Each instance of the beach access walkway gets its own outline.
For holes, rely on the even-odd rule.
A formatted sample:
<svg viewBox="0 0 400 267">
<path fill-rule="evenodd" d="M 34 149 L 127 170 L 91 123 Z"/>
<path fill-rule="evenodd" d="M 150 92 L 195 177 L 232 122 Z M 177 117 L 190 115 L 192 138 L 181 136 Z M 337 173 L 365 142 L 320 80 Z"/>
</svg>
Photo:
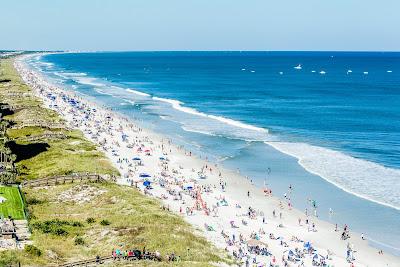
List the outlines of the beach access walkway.
<svg viewBox="0 0 400 267">
<path fill-rule="evenodd" d="M 104 182 L 107 180 L 101 176 L 97 174 L 72 174 L 70 175 L 65 175 L 55 176 L 44 178 L 24 181 L 21 185 L 24 187 L 32 187 L 51 186 L 68 183 L 81 182 Z"/>
<path fill-rule="evenodd" d="M 79 261 L 68 263 L 63 264 L 59 265 L 51 265 L 55 267 L 57 266 L 60 267 L 66 267 L 85 266 L 94 266 L 99 264 L 103 264 L 106 262 L 113 260 L 113 257 L 111 256 L 102 256 L 104 257 L 95 258 Z"/>
</svg>

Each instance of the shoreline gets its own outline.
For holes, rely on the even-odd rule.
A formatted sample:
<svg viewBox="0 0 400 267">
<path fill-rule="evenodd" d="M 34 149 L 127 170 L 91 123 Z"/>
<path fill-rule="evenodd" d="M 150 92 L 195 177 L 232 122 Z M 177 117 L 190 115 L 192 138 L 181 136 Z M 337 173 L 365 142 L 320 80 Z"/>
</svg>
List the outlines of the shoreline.
<svg viewBox="0 0 400 267">
<path fill-rule="evenodd" d="M 387 200 L 382 198 L 382 196 L 389 195 L 399 196 L 394 188 L 387 195 L 386 189 L 380 189 L 380 182 L 375 179 L 371 179 L 371 177 L 387 177 L 388 180 L 396 178 L 396 175 L 400 175 L 399 170 L 392 167 L 384 166 L 365 158 L 358 158 L 349 153 L 333 148 L 315 145 L 303 142 L 293 142 L 298 146 L 302 146 L 311 150 L 306 153 L 309 155 L 321 153 L 328 154 L 320 167 L 316 167 L 315 163 L 319 161 L 300 154 L 291 147 L 287 147 L 291 142 L 275 140 L 275 141 L 259 139 L 245 139 L 225 136 L 225 138 L 238 140 L 260 142 L 274 149 L 278 152 L 294 158 L 304 171 L 311 175 L 315 175 L 338 189 L 338 190 L 343 191 L 356 198 L 360 198 L 369 202 L 380 205 L 398 212 L 400 208 L 395 201 L 391 199 Z M 120 88 L 139 96 L 166 103 L 176 110 L 193 115 L 201 117 L 205 117 L 242 128 L 245 130 L 250 129 L 255 131 L 268 133 L 269 129 L 260 127 L 240 121 L 233 120 L 229 118 L 208 114 L 191 107 L 185 106 L 185 103 L 178 100 L 154 96 L 141 91 L 138 91 L 133 88 Z M 375 174 L 364 181 L 364 174 L 356 171 L 358 170 L 370 170 L 370 172 Z M 380 194 L 378 196 L 367 189 L 362 187 L 366 184 L 378 189 Z M 190 129 L 184 126 L 184 130 L 188 132 L 199 133 L 211 136 L 220 136 L 204 132 Z M 352 166 L 350 172 L 343 163 L 350 161 Z M 326 171 L 327 167 L 336 165 L 339 164 L 341 168 L 330 169 Z M 113 96 L 113 94 L 104 92 L 96 89 L 97 93 Z M 395 247 L 396 255 L 400 255 L 400 247 Z M 338 162 L 331 160 L 336 155 Z M 340 177 L 350 177 L 353 179 L 343 179 Z M 55 54 L 53 53 L 46 53 L 41 55 Z M 339 172 L 342 169 L 347 169 L 346 171 Z M 71 52 L 59 52 L 62 54 Z M 363 180 L 362 183 L 355 182 Z M 45 63 L 49 65 L 54 63 Z M 331 157 L 332 153 L 336 154 Z M 381 174 L 385 171 L 384 175 Z"/>
<path fill-rule="evenodd" d="M 278 207 L 281 200 L 275 197 L 265 197 L 260 189 L 256 188 L 242 176 L 230 170 L 220 169 L 224 181 L 228 184 L 225 190 L 218 191 L 218 183 L 219 177 L 215 171 L 206 171 L 207 180 L 195 180 L 201 186 L 211 186 L 215 192 L 209 194 L 205 192 L 203 198 L 209 203 L 215 202 L 215 198 L 222 195 L 233 208 L 233 203 L 239 204 L 243 208 L 236 211 L 244 213 L 243 207 L 250 206 L 267 215 L 267 224 L 261 223 L 259 216 L 249 222 L 247 227 L 242 225 L 237 229 L 231 229 L 228 224 L 232 217 L 237 218 L 236 214 L 230 210 L 226 210 L 222 207 L 218 207 L 218 214 L 224 214 L 225 225 L 219 225 L 217 230 L 231 231 L 237 233 L 242 231 L 245 236 L 257 231 L 260 227 L 270 233 L 277 233 L 283 236 L 286 243 L 290 243 L 290 235 L 299 235 L 301 240 L 307 239 L 319 249 L 323 250 L 332 247 L 331 251 L 335 254 L 329 263 L 333 262 L 341 266 L 347 266 L 344 257 L 337 255 L 345 255 L 346 241 L 341 241 L 338 233 L 331 233 L 330 229 L 335 229 L 332 224 L 320 220 L 311 216 L 311 220 L 315 223 L 318 230 L 318 236 L 313 232 L 305 231 L 304 227 L 296 225 L 299 217 L 304 221 L 304 214 L 300 211 L 293 209 L 289 211 Z M 140 129 L 140 134 L 146 136 L 156 144 L 153 151 L 162 152 L 159 147 L 168 146 L 171 151 L 167 156 L 170 160 L 169 164 L 174 165 L 179 171 L 181 165 L 190 168 L 183 168 L 182 174 L 191 175 L 190 167 L 199 170 L 207 163 L 193 156 L 188 156 L 187 152 L 166 143 L 161 135 L 145 129 Z M 400 262 L 398 258 L 387 255 L 378 255 L 376 250 L 367 245 L 367 241 L 361 241 L 358 234 L 351 232 L 351 241 L 355 246 L 357 251 L 355 264 L 379 266 L 382 260 L 396 264 Z M 128 124 L 135 123 L 134 121 L 127 121 L 111 111 L 96 107 L 99 113 L 106 114 L 112 114 L 113 121 L 122 125 L 123 131 L 129 132 L 129 137 L 139 133 L 129 130 Z M 218 217 L 203 216 L 197 214 L 193 216 L 185 216 L 186 220 L 200 228 L 209 221 L 218 226 Z M 281 254 L 285 247 L 280 245 L 272 246 L 276 242 L 263 235 L 260 240 L 266 240 L 266 243 L 271 244 L 271 250 L 279 262 Z M 226 247 L 225 240 L 217 231 L 205 235 L 208 239 L 221 248 Z M 156 175 L 159 162 L 154 154 L 151 160 L 147 158 L 149 163 L 148 170 Z M 59 89 L 51 93 L 58 95 L 57 100 L 60 107 L 63 103 L 59 96 L 63 94 L 79 99 L 74 93 Z M 98 144 L 100 140 L 94 140 L 93 136 L 86 129 L 96 130 L 96 126 L 80 125 L 82 130 L 88 138 Z M 128 166 L 122 166 L 110 151 L 106 151 L 107 155 L 118 169 L 128 170 Z M 282 219 L 271 218 L 270 214 L 274 209 L 286 213 Z M 71 114 L 61 114 L 69 123 L 83 114 Z M 37 94 L 47 106 L 53 109 L 52 102 L 43 94 Z M 181 204 L 174 201 L 164 201 L 172 206 L 172 210 L 179 212 Z M 126 159 L 131 157 L 133 152 L 122 148 L 119 155 L 127 155 Z M 54 89 L 56 88 L 42 81 L 42 87 L 47 87 Z M 151 191 L 161 194 L 163 188 L 155 188 Z M 29 73 L 26 69 L 22 70 L 17 68 L 21 75 Z M 88 106 L 94 106 L 89 101 L 80 100 Z M 275 224 L 284 224 L 284 228 L 280 229 L 275 227 Z M 115 137 L 110 136 L 110 140 L 123 141 Z M 122 184 L 128 183 L 122 178 L 118 182 Z M 64 102 L 65 111 L 70 107 Z M 246 197 L 246 191 L 250 192 L 251 197 Z M 246 216 L 239 216 L 247 220 Z M 234 248 L 227 248 L 231 252 Z M 268 262 L 270 257 L 265 257 Z M 133 129 L 139 129 L 136 125 Z M 321 234 L 327 236 L 321 238 Z M 359 262 L 358 258 L 363 258 Z M 265 259 L 260 257 L 262 261 Z M 307 266 L 309 262 L 305 262 Z"/>
<path fill-rule="evenodd" d="M 305 160 L 297 156 L 293 153 L 286 151 L 283 149 L 279 148 L 273 143 L 281 143 L 285 144 L 287 142 L 273 142 L 267 141 L 263 143 L 265 143 L 278 151 L 291 157 L 295 158 L 299 165 L 306 171 L 317 176 L 341 190 L 347 193 L 363 199 L 373 203 L 378 204 L 397 211 L 400 211 L 400 207 L 395 206 L 392 204 L 386 203 L 382 201 L 374 199 L 361 193 L 358 193 L 350 190 L 329 178 L 328 178 L 322 174 L 317 171 L 313 170 L 301 161 Z M 352 157 L 342 153 L 343 152 L 334 151 L 336 152 L 344 155 L 344 156 L 352 158 Z M 380 166 L 376 163 L 375 163 L 368 161 L 370 164 L 374 164 L 378 166 Z M 309 145 L 309 146 L 314 147 L 313 145 Z M 385 168 L 387 167 L 382 167 Z"/>
</svg>

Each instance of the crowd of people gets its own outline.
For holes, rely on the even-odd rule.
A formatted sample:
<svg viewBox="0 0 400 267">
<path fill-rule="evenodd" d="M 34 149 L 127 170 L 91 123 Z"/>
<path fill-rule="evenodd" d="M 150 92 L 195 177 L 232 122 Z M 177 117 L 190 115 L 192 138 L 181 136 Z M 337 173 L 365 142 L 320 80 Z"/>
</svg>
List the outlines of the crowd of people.
<svg viewBox="0 0 400 267">
<path fill-rule="evenodd" d="M 331 253 L 329 249 L 318 247 L 311 242 L 292 235 L 298 232 L 311 239 L 318 234 L 317 225 L 318 215 L 315 201 L 309 202 L 314 214 L 309 214 L 308 210 L 303 214 L 294 213 L 291 197 L 293 187 L 289 184 L 288 191 L 280 201 L 273 197 L 271 188 L 263 188 L 260 192 L 262 197 L 270 202 L 269 209 L 262 208 L 254 199 L 259 199 L 244 182 L 235 186 L 225 171 L 217 164 L 196 157 L 182 146 L 175 146 L 171 141 L 141 128 L 132 121 L 117 115 L 108 109 L 94 105 L 70 92 L 65 91 L 50 84 L 34 72 L 20 68 L 20 72 L 27 83 L 31 85 L 48 106 L 63 115 L 72 127 L 80 129 L 93 141 L 101 145 L 101 147 L 119 169 L 122 175 L 118 183 L 134 187 L 149 196 L 158 198 L 163 203 L 162 208 L 179 214 L 192 224 L 203 228 L 208 239 L 232 255 L 240 265 L 275 266 L 333 266 L 334 261 L 343 263 L 346 259 L 349 264 L 356 260 L 355 249 L 351 246 L 340 255 Z M 143 258 L 162 259 L 158 252 L 151 253 L 135 250 L 116 250 L 112 252 L 115 260 Z M 178 256 L 170 254 L 167 260 L 178 260 Z M 290 223 L 286 217 L 300 216 Z M 348 225 L 344 231 L 348 238 Z"/>
</svg>

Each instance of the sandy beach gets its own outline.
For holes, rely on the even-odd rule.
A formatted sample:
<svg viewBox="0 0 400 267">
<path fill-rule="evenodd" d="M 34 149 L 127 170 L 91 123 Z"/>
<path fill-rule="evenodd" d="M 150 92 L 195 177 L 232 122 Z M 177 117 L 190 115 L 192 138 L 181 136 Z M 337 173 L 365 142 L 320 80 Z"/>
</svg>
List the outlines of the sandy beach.
<svg viewBox="0 0 400 267">
<path fill-rule="evenodd" d="M 175 145 L 168 139 L 159 134 L 140 127 L 132 120 L 91 102 L 72 92 L 55 86 L 46 81 L 40 74 L 30 70 L 23 62 L 25 56 L 21 56 L 15 62 L 15 66 L 25 82 L 33 88 L 37 96 L 43 100 L 45 106 L 58 112 L 66 121 L 69 127 L 80 130 L 103 151 L 121 173 L 121 177 L 117 178 L 116 182 L 124 186 L 133 186 L 148 196 L 160 199 L 164 208 L 181 215 L 187 221 L 199 229 L 199 234 L 203 235 L 218 247 L 224 249 L 245 266 L 400 266 L 400 259 L 370 246 L 360 233 L 351 232 L 351 226 L 333 225 L 315 217 L 316 210 L 301 211 L 296 209 L 296 203 L 292 203 L 290 196 L 292 188 L 289 184 L 286 196 L 281 199 L 275 196 L 272 188 L 261 189 L 254 186 L 249 179 L 241 175 L 239 170 L 228 170 L 195 155 L 183 147 Z"/>
</svg>

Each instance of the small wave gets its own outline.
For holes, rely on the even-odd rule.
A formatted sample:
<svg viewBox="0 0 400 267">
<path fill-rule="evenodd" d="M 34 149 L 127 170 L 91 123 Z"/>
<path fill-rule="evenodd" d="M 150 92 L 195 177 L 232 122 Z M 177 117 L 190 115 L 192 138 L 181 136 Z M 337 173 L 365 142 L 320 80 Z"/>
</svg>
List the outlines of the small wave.
<svg viewBox="0 0 400 267">
<path fill-rule="evenodd" d="M 63 72 L 64 75 L 70 77 L 83 76 L 87 76 L 87 73 L 81 72 Z"/>
<path fill-rule="evenodd" d="M 195 109 L 187 107 L 182 106 L 184 103 L 180 101 L 171 99 L 157 97 L 153 97 L 154 100 L 165 102 L 171 104 L 174 109 L 190 114 L 203 117 L 207 117 L 214 120 L 236 127 L 259 132 L 268 133 L 268 130 L 247 124 L 246 124 L 242 122 L 219 116 L 205 114 L 205 113 L 200 112 Z"/>
<path fill-rule="evenodd" d="M 131 89 L 126 89 L 126 91 L 133 93 L 138 95 L 143 96 L 149 97 L 150 96 L 149 94 L 138 91 Z"/>
<path fill-rule="evenodd" d="M 185 126 L 181 126 L 181 127 L 184 131 L 198 133 L 210 136 L 219 136 L 219 135 L 211 133 L 211 132 L 199 130 L 195 129 L 197 130 L 195 130 Z"/>
<path fill-rule="evenodd" d="M 100 94 L 106 95 L 113 96 L 113 94 L 108 93 L 100 89 L 96 88 L 95 91 Z"/>
<path fill-rule="evenodd" d="M 51 68 L 55 65 L 54 64 L 49 62 L 40 61 L 40 64 L 48 67 Z"/>
<path fill-rule="evenodd" d="M 128 105 L 129 104 L 133 105 L 136 103 L 132 100 L 128 99 L 123 99 L 126 103 L 124 104 Z"/>
<path fill-rule="evenodd" d="M 60 77 L 64 79 L 68 79 L 68 78 L 64 73 L 60 72 L 53 72 L 53 74 Z"/>
<path fill-rule="evenodd" d="M 367 240 L 373 244 L 375 243 L 376 245 L 384 247 L 394 251 L 397 251 L 398 254 L 400 252 L 400 248 L 384 243 L 381 242 L 371 238 L 367 236 Z"/>
<path fill-rule="evenodd" d="M 194 115 L 203 117 L 207 117 L 207 115 L 205 113 L 199 112 L 196 110 L 192 108 L 184 107 L 182 106 L 183 102 L 176 100 L 164 98 L 157 97 L 153 97 L 153 99 L 158 101 L 165 102 L 171 104 L 174 109 L 187 113 Z"/>
<path fill-rule="evenodd" d="M 274 142 L 264 142 L 267 144 L 286 154 L 297 158 L 300 165 L 306 170 L 319 176 L 345 191 L 360 197 L 395 209 L 400 210 L 400 170 L 385 167 L 376 163 L 352 157 L 343 153 L 329 149 L 302 143 Z"/>
<path fill-rule="evenodd" d="M 195 129 L 191 127 L 187 126 L 181 126 L 181 127 L 184 131 L 189 132 L 198 133 L 210 136 L 219 137 L 228 139 L 233 140 L 239 140 L 244 141 L 249 143 L 254 142 L 259 142 L 260 140 L 264 140 L 266 139 L 254 138 L 246 138 L 246 137 L 233 134 L 234 135 L 230 135 L 227 133 L 214 133 L 214 132 L 201 129 Z"/>
<path fill-rule="evenodd" d="M 246 124 L 239 121 L 231 120 L 233 119 L 225 118 L 220 116 L 208 115 L 208 117 L 209 117 L 227 124 L 238 127 L 250 130 L 267 133 L 268 132 L 266 129 L 257 127 L 252 125 Z"/>
<path fill-rule="evenodd" d="M 104 84 L 99 82 L 98 83 L 96 78 L 89 77 L 85 77 L 77 76 L 79 77 L 74 77 L 74 80 L 79 83 L 82 84 L 94 86 L 98 87 L 102 87 L 106 85 Z"/>
</svg>

